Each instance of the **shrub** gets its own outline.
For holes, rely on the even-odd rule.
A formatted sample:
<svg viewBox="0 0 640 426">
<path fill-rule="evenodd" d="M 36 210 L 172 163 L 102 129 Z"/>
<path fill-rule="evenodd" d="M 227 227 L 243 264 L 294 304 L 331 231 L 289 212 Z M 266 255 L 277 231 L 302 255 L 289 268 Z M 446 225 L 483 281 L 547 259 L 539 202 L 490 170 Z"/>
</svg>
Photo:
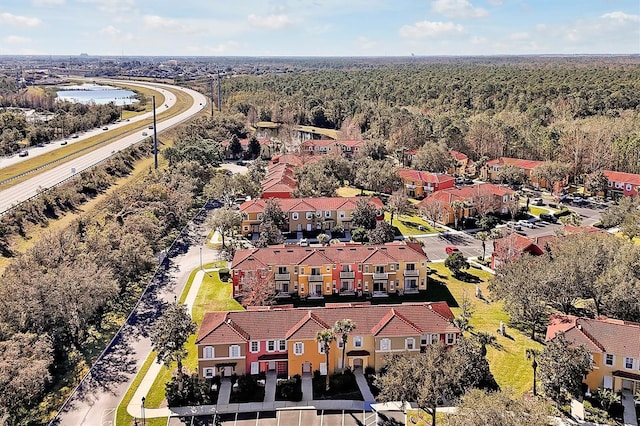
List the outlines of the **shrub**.
<svg viewBox="0 0 640 426">
<path fill-rule="evenodd" d="M 303 395 L 302 394 L 301 379 L 301 375 L 296 375 L 288 380 L 280 381 L 276 389 L 276 400 L 293 401 L 297 402 L 302 400 Z"/>
<path fill-rule="evenodd" d="M 208 379 L 201 379 L 196 374 L 184 377 L 183 386 L 181 392 L 178 388 L 177 378 L 173 377 L 171 381 L 165 384 L 165 389 L 166 397 L 168 405 L 172 407 L 180 406 L 199 405 L 208 405 L 217 403 L 218 390 L 214 391 L 212 389 L 213 383 L 217 383 L 219 390 L 220 378 Z"/>
</svg>

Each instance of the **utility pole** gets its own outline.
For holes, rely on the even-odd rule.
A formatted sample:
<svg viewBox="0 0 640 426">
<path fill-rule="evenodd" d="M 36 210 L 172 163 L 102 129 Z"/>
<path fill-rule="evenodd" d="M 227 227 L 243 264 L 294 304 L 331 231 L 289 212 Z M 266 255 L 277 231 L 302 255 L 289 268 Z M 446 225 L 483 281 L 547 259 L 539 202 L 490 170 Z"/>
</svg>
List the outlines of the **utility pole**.
<svg viewBox="0 0 640 426">
<path fill-rule="evenodd" d="M 220 73 L 218 68 L 217 73 L 217 83 L 218 101 L 218 110 L 220 113 L 221 109 L 221 86 Z"/>
<path fill-rule="evenodd" d="M 213 78 L 210 82 L 210 86 L 211 102 L 211 116 L 215 115 L 214 114 L 214 103 L 215 105 L 214 99 L 213 82 Z"/>
<path fill-rule="evenodd" d="M 155 96 L 152 97 L 153 101 L 153 130 L 154 134 L 153 139 L 154 163 L 154 168 L 158 170 L 158 153 L 157 134 L 156 111 L 156 109 Z"/>
</svg>

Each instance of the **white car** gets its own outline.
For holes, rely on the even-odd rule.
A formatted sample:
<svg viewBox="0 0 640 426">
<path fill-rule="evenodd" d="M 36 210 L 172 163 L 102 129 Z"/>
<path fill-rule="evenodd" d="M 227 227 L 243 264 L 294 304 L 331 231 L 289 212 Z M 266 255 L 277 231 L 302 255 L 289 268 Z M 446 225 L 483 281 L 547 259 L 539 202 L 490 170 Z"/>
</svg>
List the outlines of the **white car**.
<svg viewBox="0 0 640 426">
<path fill-rule="evenodd" d="M 309 246 L 309 243 L 307 239 L 305 238 L 303 238 L 299 240 L 298 245 L 301 246 Z"/>
<path fill-rule="evenodd" d="M 521 225 L 519 223 L 515 222 L 507 222 L 507 228 L 509 228 L 513 229 L 517 231 L 521 231 L 522 229 Z"/>
<path fill-rule="evenodd" d="M 518 224 L 524 227 L 532 229 L 533 228 L 535 228 L 535 224 L 527 220 L 520 220 L 519 219 Z"/>
</svg>

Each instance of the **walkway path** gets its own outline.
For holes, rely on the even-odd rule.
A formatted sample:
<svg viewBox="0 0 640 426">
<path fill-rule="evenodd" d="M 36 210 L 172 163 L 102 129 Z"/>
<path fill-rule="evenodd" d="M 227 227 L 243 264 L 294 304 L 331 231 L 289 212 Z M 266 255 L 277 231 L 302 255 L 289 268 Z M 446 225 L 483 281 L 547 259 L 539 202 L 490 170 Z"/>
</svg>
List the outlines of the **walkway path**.
<svg viewBox="0 0 640 426">
<path fill-rule="evenodd" d="M 164 366 L 155 359 L 153 363 L 147 371 L 143 379 L 138 386 L 132 398 L 127 407 L 127 412 L 134 417 L 139 417 L 142 413 L 142 397 L 146 397 L 154 383 L 156 378 Z M 192 312 L 193 306 L 203 280 L 205 273 L 219 270 L 219 268 L 214 268 L 198 271 L 195 275 L 188 293 L 185 300 L 185 304 L 189 313 Z M 171 415 L 168 408 L 153 409 L 145 408 L 145 417 L 166 417 Z"/>
<path fill-rule="evenodd" d="M 229 404 L 232 388 L 232 384 L 230 378 L 226 377 L 227 378 L 221 378 L 221 384 L 220 389 L 217 400 L 217 405 L 227 405 Z"/>
<path fill-rule="evenodd" d="M 311 373 L 302 373 L 302 381 L 301 385 L 302 389 L 302 397 L 303 401 L 313 401 L 313 394 L 312 377 Z"/>
<path fill-rule="evenodd" d="M 355 378 L 361 393 L 366 404 L 367 403 L 375 403 L 375 398 L 371 392 L 365 377 L 361 368 L 356 368 L 354 372 Z"/>
<path fill-rule="evenodd" d="M 276 391 L 277 381 L 277 373 L 274 371 L 268 371 L 266 374 L 265 395 L 264 400 L 265 403 L 270 403 L 275 402 Z"/>
<path fill-rule="evenodd" d="M 633 396 L 629 390 L 623 390 L 622 395 L 621 401 L 624 408 L 623 416 L 624 426 L 638 426 L 637 415 L 636 416 L 635 402 Z"/>
</svg>

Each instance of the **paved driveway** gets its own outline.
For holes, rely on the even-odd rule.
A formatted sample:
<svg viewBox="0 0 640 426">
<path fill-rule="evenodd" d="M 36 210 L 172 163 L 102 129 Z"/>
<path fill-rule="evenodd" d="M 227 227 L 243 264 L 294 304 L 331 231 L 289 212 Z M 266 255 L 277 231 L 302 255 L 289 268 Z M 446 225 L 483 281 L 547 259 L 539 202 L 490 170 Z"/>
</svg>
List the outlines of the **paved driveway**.
<svg viewBox="0 0 640 426">
<path fill-rule="evenodd" d="M 338 410 L 334 411 L 307 409 L 278 410 L 278 411 L 229 414 L 221 416 L 222 426 L 360 426 L 364 425 L 371 426 L 375 425 L 375 416 L 372 412 L 352 411 L 344 411 Z M 213 426 L 213 417 L 208 416 L 180 419 L 173 417 L 167 425 L 172 426 L 193 425 L 206 426 Z"/>
</svg>

